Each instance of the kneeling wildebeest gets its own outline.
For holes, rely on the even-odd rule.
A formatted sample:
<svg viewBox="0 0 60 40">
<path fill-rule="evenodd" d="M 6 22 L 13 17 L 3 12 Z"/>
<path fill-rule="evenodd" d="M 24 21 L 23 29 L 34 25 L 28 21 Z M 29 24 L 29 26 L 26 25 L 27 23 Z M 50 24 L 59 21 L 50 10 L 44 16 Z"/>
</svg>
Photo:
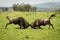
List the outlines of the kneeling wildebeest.
<svg viewBox="0 0 60 40">
<path fill-rule="evenodd" d="M 20 30 L 21 28 L 24 29 L 29 27 L 29 23 L 22 17 L 21 17 L 9 18 L 9 16 L 7 16 L 7 18 L 9 21 L 6 25 L 5 27 L 6 29 L 9 24 L 18 24 L 20 26 Z"/>
<path fill-rule="evenodd" d="M 30 26 L 35 29 L 37 28 L 41 28 L 39 27 L 43 25 L 46 26 L 44 25 L 49 25 L 49 30 L 50 28 L 50 24 L 54 30 L 54 28 L 52 24 L 51 25 L 50 19 L 51 17 L 47 18 L 39 18 L 34 21 Z"/>
</svg>

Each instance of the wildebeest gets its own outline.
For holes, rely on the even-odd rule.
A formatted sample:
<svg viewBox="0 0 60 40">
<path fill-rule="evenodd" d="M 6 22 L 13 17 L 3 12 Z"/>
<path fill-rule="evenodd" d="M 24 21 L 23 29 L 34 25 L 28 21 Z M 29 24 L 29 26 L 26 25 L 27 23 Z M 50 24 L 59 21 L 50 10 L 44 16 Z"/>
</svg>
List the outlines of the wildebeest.
<svg viewBox="0 0 60 40">
<path fill-rule="evenodd" d="M 21 17 L 9 18 L 9 16 L 7 16 L 7 18 L 9 21 L 6 25 L 5 27 L 6 29 L 9 24 L 18 24 L 20 26 L 20 30 L 21 28 L 24 29 L 29 27 L 29 23 L 22 17 Z"/>
<path fill-rule="evenodd" d="M 46 26 L 44 25 L 49 25 L 49 29 L 50 29 L 50 25 L 51 25 L 53 29 L 54 29 L 54 28 L 50 21 L 50 18 L 40 18 L 36 19 L 32 24 L 31 22 L 31 27 L 35 29 L 37 28 L 41 28 L 39 27 L 43 25 Z"/>
</svg>

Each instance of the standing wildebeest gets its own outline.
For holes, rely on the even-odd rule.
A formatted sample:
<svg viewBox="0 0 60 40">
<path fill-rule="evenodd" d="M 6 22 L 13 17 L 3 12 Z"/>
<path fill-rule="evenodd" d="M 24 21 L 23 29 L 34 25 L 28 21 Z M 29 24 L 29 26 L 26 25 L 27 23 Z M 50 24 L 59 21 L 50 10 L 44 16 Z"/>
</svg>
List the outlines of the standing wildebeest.
<svg viewBox="0 0 60 40">
<path fill-rule="evenodd" d="M 49 29 L 50 29 L 50 25 L 51 25 L 53 29 L 54 29 L 54 28 L 50 21 L 50 17 L 48 18 L 40 18 L 35 20 L 30 26 L 35 29 L 38 28 L 40 28 L 41 25 L 49 25 Z"/>
<path fill-rule="evenodd" d="M 23 17 L 19 17 L 13 18 L 9 18 L 9 16 L 7 16 L 7 19 L 10 21 L 6 24 L 5 28 L 7 28 L 8 25 L 14 23 L 12 24 L 17 24 L 21 27 L 20 28 L 26 29 L 24 28 L 28 28 L 29 24 Z"/>
</svg>

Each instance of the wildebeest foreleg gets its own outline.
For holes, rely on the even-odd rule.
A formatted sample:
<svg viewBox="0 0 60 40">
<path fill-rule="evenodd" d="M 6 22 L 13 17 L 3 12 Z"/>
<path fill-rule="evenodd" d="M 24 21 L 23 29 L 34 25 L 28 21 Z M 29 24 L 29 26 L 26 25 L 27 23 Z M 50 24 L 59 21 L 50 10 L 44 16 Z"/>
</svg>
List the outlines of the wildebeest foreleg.
<svg viewBox="0 0 60 40">
<path fill-rule="evenodd" d="M 20 29 L 27 29 L 23 26 L 20 26 Z"/>
<path fill-rule="evenodd" d="M 40 26 L 36 26 L 36 27 L 33 28 L 35 29 L 40 29 Z"/>
</svg>

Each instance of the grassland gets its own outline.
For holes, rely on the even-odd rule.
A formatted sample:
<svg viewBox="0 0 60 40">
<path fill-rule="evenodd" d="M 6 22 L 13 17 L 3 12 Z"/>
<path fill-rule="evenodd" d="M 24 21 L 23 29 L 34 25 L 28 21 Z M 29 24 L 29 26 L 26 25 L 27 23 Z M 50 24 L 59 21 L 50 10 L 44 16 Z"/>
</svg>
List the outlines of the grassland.
<svg viewBox="0 0 60 40">
<path fill-rule="evenodd" d="M 19 16 L 23 17 L 30 23 L 32 23 L 35 19 L 40 18 L 47 18 L 52 14 L 55 12 L 0 12 L 0 40 L 60 40 L 60 18 L 58 18 L 60 16 L 60 14 L 56 13 L 56 16 L 59 16 L 57 17 L 53 17 L 51 20 L 52 23 L 54 27 L 54 31 L 51 27 L 50 31 L 48 28 L 48 25 L 44 26 L 40 26 L 44 29 L 33 29 L 30 27 L 26 29 L 15 29 L 20 27 L 17 25 L 13 25 L 15 24 L 8 25 L 8 29 L 5 29 L 5 26 L 8 21 L 6 18 L 7 15 L 11 17 L 19 17 Z"/>
</svg>

